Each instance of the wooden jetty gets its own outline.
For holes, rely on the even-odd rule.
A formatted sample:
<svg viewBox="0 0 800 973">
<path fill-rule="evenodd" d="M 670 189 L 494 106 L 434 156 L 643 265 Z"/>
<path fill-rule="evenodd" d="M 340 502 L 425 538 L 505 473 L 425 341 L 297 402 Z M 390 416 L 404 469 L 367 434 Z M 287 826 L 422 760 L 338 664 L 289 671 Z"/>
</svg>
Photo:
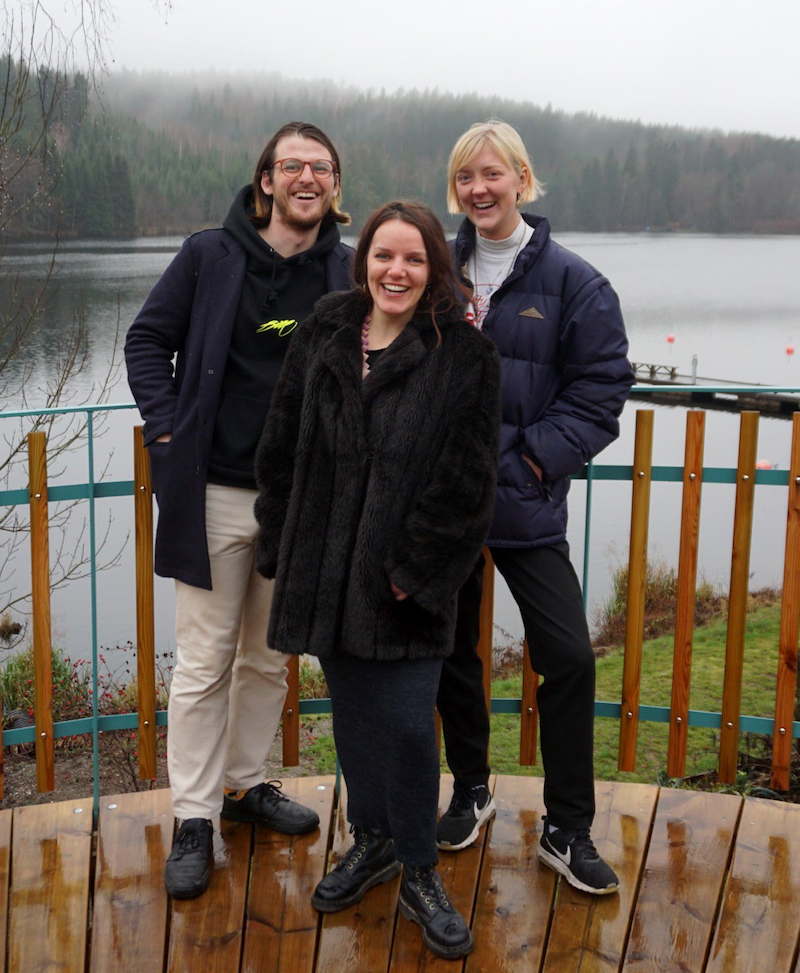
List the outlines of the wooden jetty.
<svg viewBox="0 0 800 973">
<path fill-rule="evenodd" d="M 739 413 L 746 411 L 757 411 L 766 417 L 791 418 L 795 412 L 800 411 L 800 394 L 790 387 L 766 391 L 772 387 L 729 380 L 697 376 L 695 369 L 691 375 L 679 373 L 677 366 L 631 362 L 637 383 L 653 387 L 648 389 L 634 388 L 631 394 L 632 398 L 653 403 Z"/>
<path fill-rule="evenodd" d="M 319 916 L 308 901 L 315 884 L 350 841 L 332 777 L 286 779 L 285 792 L 318 810 L 323 827 L 310 835 L 289 837 L 249 825 L 223 824 L 210 890 L 196 900 L 170 901 L 163 887 L 163 868 L 172 838 L 173 822 L 168 791 L 147 791 L 102 799 L 94 837 L 91 800 L 32 806 L 0 812 L 0 919 L 8 973 L 56 970 L 60 973 L 412 973 L 646 973 L 798 973 L 800 919 L 800 805 L 628 783 L 598 782 L 594 840 L 621 879 L 620 893 L 599 898 L 576 892 L 535 857 L 544 809 L 541 778 L 498 776 L 490 781 L 499 813 L 474 846 L 459 853 L 441 853 L 439 870 L 456 905 L 471 921 L 477 947 L 465 961 L 439 960 L 423 946 L 418 927 L 396 914 L 399 879 L 370 891 L 361 903 L 338 914 Z M 441 804 L 448 805 L 452 783 L 444 778 Z"/>
</svg>

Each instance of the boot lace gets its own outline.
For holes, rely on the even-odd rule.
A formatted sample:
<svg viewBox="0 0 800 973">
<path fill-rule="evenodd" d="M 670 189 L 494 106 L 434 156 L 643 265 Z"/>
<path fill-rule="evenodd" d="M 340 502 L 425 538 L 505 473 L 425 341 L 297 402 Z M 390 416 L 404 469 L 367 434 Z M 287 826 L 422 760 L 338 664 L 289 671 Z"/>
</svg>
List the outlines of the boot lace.
<svg viewBox="0 0 800 973">
<path fill-rule="evenodd" d="M 439 908 L 449 911 L 454 911 L 446 892 L 440 882 L 434 866 L 413 866 L 413 880 L 419 895 L 431 912 Z"/>
<path fill-rule="evenodd" d="M 369 839 L 369 833 L 352 825 L 350 831 L 354 838 L 354 843 L 345 853 L 341 860 L 334 866 L 334 871 L 346 868 L 351 871 L 366 852 Z"/>
</svg>

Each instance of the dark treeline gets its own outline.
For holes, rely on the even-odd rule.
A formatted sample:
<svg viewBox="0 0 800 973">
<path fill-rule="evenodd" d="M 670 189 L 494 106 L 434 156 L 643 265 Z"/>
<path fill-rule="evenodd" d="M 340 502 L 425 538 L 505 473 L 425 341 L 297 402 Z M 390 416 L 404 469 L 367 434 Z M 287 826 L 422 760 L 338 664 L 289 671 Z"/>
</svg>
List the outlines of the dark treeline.
<svg viewBox="0 0 800 973">
<path fill-rule="evenodd" d="M 61 172 L 51 205 L 36 227 L 14 227 L 17 233 L 51 227 L 58 212 L 62 233 L 81 236 L 183 233 L 221 222 L 237 189 L 252 178 L 252 167 L 268 135 L 288 119 L 315 121 L 332 136 L 342 154 L 344 203 L 358 229 L 372 208 L 393 196 L 414 196 L 425 201 L 453 228 L 458 224 L 445 210 L 446 161 L 455 138 L 473 122 L 497 115 L 517 127 L 531 151 L 536 172 L 548 194 L 531 208 L 549 217 L 556 230 L 637 231 L 641 229 L 722 232 L 800 233 L 800 141 L 750 134 L 727 134 L 612 120 L 589 114 L 571 115 L 533 104 L 469 95 L 440 94 L 436 91 L 365 92 L 322 82 L 294 82 L 277 76 L 140 74 L 122 71 L 107 80 L 102 105 L 88 98 L 81 76 L 63 80 L 68 97 L 51 123 L 52 164 Z"/>
</svg>

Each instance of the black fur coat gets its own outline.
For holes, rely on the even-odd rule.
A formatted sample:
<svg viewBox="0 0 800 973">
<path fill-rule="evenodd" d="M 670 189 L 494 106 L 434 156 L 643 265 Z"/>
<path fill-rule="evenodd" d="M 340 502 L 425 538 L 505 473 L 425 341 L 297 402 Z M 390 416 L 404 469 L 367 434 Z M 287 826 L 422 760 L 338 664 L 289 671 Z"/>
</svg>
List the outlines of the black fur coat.
<svg viewBox="0 0 800 973">
<path fill-rule="evenodd" d="M 292 339 L 256 456 L 256 477 L 260 492 L 254 509 L 261 529 L 256 553 L 259 572 L 276 578 L 268 642 L 281 652 L 327 656 L 337 649 L 362 658 L 384 660 L 446 656 L 452 651 L 457 591 L 472 569 L 488 531 L 493 509 L 499 429 L 500 361 L 492 341 L 455 316 L 437 319 L 443 341 L 439 347 L 429 315 L 415 317 L 376 362 L 368 377 L 362 381 L 361 327 L 368 305 L 358 290 L 325 296 Z M 390 579 L 410 597 L 398 603 L 391 593 Z"/>
</svg>

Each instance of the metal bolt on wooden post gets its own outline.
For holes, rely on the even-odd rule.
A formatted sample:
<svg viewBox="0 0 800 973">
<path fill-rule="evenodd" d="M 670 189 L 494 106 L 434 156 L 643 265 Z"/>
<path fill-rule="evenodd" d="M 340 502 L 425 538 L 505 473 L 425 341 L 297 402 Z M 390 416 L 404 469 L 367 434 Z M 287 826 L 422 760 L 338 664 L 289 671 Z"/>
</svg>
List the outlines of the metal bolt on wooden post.
<svg viewBox="0 0 800 973">
<path fill-rule="evenodd" d="M 724 674 L 719 762 L 719 780 L 723 783 L 734 783 L 737 773 L 739 730 L 746 616 L 755 483 L 755 470 L 759 414 L 755 412 L 743 412 L 741 416 L 734 523 L 725 670 Z"/>
<path fill-rule="evenodd" d="M 54 790 L 54 748 L 52 698 L 52 660 L 48 496 L 46 448 L 46 436 L 42 431 L 28 434 L 30 524 L 32 584 L 34 677 L 35 693 L 34 713 L 36 730 L 37 789 L 41 792 Z"/>
<path fill-rule="evenodd" d="M 153 530 L 153 511 L 149 456 L 143 442 L 143 426 L 133 428 L 134 464 L 134 487 L 137 652 L 139 779 L 151 779 L 157 776 L 156 742 L 156 716 L 154 621 Z"/>
<path fill-rule="evenodd" d="M 628 592 L 621 706 L 624 717 L 620 720 L 619 770 L 635 771 L 637 739 L 647 561 L 647 546 L 651 479 L 654 414 L 652 410 L 638 410 L 636 415 L 629 564 L 628 571 Z"/>
<path fill-rule="evenodd" d="M 283 743 L 283 766 L 296 766 L 300 763 L 299 748 L 299 657 L 293 654 L 287 664 L 287 694 L 283 708 L 282 721 Z"/>
<path fill-rule="evenodd" d="M 673 657 L 673 673 L 667 771 L 670 777 L 683 777 L 685 773 L 692 652 L 697 572 L 704 441 L 705 412 L 691 411 L 687 415 L 687 421 L 677 591 L 677 602 Z"/>
<path fill-rule="evenodd" d="M 792 727 L 794 718 L 798 655 L 798 626 L 800 622 L 800 414 L 795 413 L 793 420 L 788 499 L 788 510 L 779 638 L 779 657 L 776 690 L 775 725 L 773 743 L 771 787 L 779 791 L 788 791 L 792 741 Z"/>
</svg>

